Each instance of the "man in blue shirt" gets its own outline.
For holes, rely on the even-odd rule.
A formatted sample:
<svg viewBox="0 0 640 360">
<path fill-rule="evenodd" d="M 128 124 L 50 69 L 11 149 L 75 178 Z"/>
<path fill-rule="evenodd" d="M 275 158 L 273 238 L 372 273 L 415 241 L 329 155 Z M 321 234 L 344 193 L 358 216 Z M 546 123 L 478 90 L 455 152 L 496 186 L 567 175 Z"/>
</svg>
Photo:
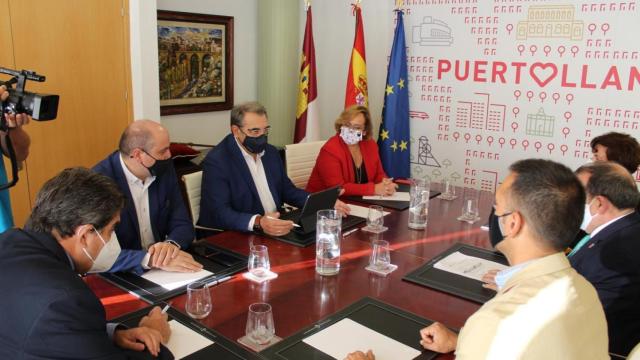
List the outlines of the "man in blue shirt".
<svg viewBox="0 0 640 360">
<path fill-rule="evenodd" d="M 6 114 L 5 119 L 10 130 L 7 132 L 0 131 L 0 142 L 3 154 L 7 157 L 8 153 L 6 139 L 10 136 L 16 156 L 18 164 L 22 163 L 27 158 L 30 142 L 30 136 L 23 130 L 22 126 L 27 125 L 30 119 L 26 114 L 14 114 L 10 115 Z M 1 233 L 14 226 L 8 189 L 0 191 L 0 233 Z M 8 180 L 6 174 L 4 162 L 0 160 L 0 185 L 7 184 Z M 7 100 L 9 93 L 4 85 L 0 87 L 0 101 Z"/>
</svg>

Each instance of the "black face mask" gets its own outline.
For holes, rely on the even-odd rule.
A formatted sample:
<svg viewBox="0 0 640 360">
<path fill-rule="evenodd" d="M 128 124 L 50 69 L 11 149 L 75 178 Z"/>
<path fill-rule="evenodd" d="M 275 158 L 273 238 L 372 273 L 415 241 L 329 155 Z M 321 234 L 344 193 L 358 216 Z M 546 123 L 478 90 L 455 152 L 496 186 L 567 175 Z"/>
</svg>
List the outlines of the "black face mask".
<svg viewBox="0 0 640 360">
<path fill-rule="evenodd" d="M 491 244 L 495 248 L 497 244 L 501 242 L 504 238 L 501 232 L 499 224 L 499 217 L 495 215 L 495 209 L 492 208 L 489 218 L 489 235 Z"/>
<path fill-rule="evenodd" d="M 267 135 L 264 134 L 257 137 L 246 136 L 242 144 L 249 151 L 254 154 L 259 154 L 264 151 L 268 142 Z"/>
<path fill-rule="evenodd" d="M 159 177 L 166 173 L 169 168 L 170 168 L 171 164 L 171 158 L 162 160 L 163 159 L 157 159 L 151 155 L 147 152 L 143 150 L 145 153 L 155 160 L 154 164 L 152 166 L 148 167 L 147 168 L 152 176 Z"/>
</svg>

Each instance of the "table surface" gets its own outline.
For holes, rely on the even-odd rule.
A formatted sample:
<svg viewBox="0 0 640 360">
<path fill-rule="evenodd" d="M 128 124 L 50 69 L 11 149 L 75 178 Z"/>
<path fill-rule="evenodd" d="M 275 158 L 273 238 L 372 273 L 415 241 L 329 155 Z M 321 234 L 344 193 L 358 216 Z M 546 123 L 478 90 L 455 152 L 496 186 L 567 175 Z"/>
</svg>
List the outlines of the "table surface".
<svg viewBox="0 0 640 360">
<path fill-rule="evenodd" d="M 213 312 L 207 317 L 199 321 L 204 325 L 214 329 L 229 339 L 236 340 L 244 335 L 248 305 L 257 302 L 269 302 L 272 306 L 277 336 L 286 337 L 338 311 L 365 296 L 369 296 L 429 319 L 441 322 L 452 328 L 460 328 L 469 316 L 479 308 L 480 304 L 402 280 L 405 275 L 456 243 L 463 243 L 486 248 L 490 248 L 487 232 L 479 228 L 486 222 L 493 200 L 493 194 L 482 191 L 479 196 L 480 220 L 472 225 L 455 219 L 460 215 L 465 194 L 459 187 L 459 197 L 451 202 L 436 198 L 430 200 L 427 229 L 419 231 L 408 228 L 408 211 L 391 211 L 383 220 L 389 229 L 381 234 L 373 234 L 359 230 L 343 239 L 341 245 L 341 266 L 338 276 L 320 276 L 315 273 L 315 249 L 313 245 L 301 248 L 262 236 L 232 231 L 224 232 L 207 239 L 212 243 L 246 255 L 249 253 L 249 243 L 267 245 L 272 270 L 279 275 L 277 279 L 259 284 L 248 281 L 239 274 L 228 281 L 211 288 Z M 109 319 L 114 318 L 147 306 L 147 304 L 96 276 L 88 276 L 85 280 L 104 304 Z M 371 250 L 371 240 L 383 239 L 389 241 L 391 249 L 391 263 L 398 265 L 398 269 L 385 277 L 373 274 L 365 270 Z M 174 308 L 184 312 L 186 298 L 184 294 L 169 300 Z M 416 333 L 416 343 L 420 339 Z"/>
</svg>

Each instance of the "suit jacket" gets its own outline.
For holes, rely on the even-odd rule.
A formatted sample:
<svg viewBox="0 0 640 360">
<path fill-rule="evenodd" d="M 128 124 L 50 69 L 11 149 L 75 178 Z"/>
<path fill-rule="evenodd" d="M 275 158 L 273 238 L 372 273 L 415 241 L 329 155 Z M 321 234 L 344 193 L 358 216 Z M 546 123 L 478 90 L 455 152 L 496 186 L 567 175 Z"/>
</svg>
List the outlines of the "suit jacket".
<svg viewBox="0 0 640 360">
<path fill-rule="evenodd" d="M 607 326 L 603 310 L 594 287 L 572 268 L 563 253 L 559 252 L 533 261 L 510 278 L 496 296 L 485 304 L 467 320 L 459 335 L 455 359 L 608 359 L 607 344 Z"/>
<path fill-rule="evenodd" d="M 338 134 L 330 138 L 321 149 L 307 185 L 306 190 L 310 192 L 315 192 L 330 188 L 339 185 L 343 187 L 345 191 L 343 195 L 347 196 L 352 195 L 375 195 L 375 184 L 381 182 L 386 175 L 380 159 L 376 142 L 371 139 L 360 141 L 359 146 L 363 159 L 363 161 L 369 182 L 365 184 L 356 184 L 356 179 L 353 166 L 353 160 L 348 147 Z"/>
<path fill-rule="evenodd" d="M 69 258 L 57 241 L 49 234 L 38 233 L 16 229 L 12 229 L 0 235 L 0 318 L 0 359 L 125 359 L 130 358 L 125 351 L 115 346 L 106 331 L 105 311 L 99 300 L 73 269 Z"/>
<path fill-rule="evenodd" d="M 203 173 L 201 193 L 200 214 L 198 224 L 204 226 L 231 230 L 246 231 L 252 215 L 265 214 L 252 176 L 234 136 L 230 133 L 213 149 L 208 153 L 202 164 L 203 168 Z M 277 207 L 281 208 L 285 202 L 296 207 L 302 207 L 309 193 L 295 187 L 285 172 L 282 160 L 275 146 L 267 145 L 265 152 L 261 159 L 273 199 Z"/>
<path fill-rule="evenodd" d="M 170 239 L 180 244 L 182 249 L 188 248 L 195 237 L 193 224 L 188 215 L 178 184 L 175 170 L 172 165 L 168 172 L 157 178 L 148 188 L 149 197 L 150 219 L 153 235 L 156 242 L 163 241 Z M 110 272 L 123 271 L 132 271 L 139 274 L 143 272 L 141 262 L 146 254 L 146 250 L 142 250 L 139 226 L 135 207 L 127 181 L 119 159 L 120 155 L 117 150 L 95 166 L 94 170 L 113 179 L 125 196 L 125 206 L 122 211 L 120 222 L 116 228 L 116 233 L 122 249 L 121 253 Z"/>
<path fill-rule="evenodd" d="M 571 265 L 583 276 L 593 284 L 603 305 L 609 326 L 609 336 L 610 352 L 623 355 L 628 354 L 633 347 L 640 342 L 640 214 L 634 212 L 610 224 L 600 231 L 570 258 Z"/>
</svg>

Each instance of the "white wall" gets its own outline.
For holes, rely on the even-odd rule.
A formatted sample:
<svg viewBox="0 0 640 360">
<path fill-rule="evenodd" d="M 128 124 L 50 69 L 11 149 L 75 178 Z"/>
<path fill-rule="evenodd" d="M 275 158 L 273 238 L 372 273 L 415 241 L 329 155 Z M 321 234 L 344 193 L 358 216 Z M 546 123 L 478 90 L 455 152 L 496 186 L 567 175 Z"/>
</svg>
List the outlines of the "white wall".
<svg viewBox="0 0 640 360">
<path fill-rule="evenodd" d="M 134 98 L 134 119 L 147 118 L 160 121 L 169 130 L 172 141 L 208 144 L 217 144 L 229 131 L 229 111 L 223 111 L 164 116 L 160 117 L 159 100 L 157 33 L 157 10 L 165 10 L 208 14 L 230 16 L 234 16 L 234 103 L 257 99 L 257 0 L 218 0 L 214 1 L 192 0 L 160 0 L 156 1 L 148 0 L 130 0 L 132 73 Z"/>
</svg>

